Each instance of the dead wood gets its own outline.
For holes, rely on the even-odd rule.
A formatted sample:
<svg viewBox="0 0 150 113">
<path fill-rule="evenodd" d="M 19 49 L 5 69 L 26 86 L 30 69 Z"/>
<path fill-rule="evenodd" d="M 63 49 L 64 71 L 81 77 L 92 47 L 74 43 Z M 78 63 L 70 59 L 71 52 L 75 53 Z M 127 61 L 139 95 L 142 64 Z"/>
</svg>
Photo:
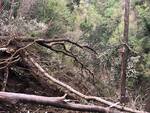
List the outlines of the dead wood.
<svg viewBox="0 0 150 113">
<path fill-rule="evenodd" d="M 102 107 L 100 106 L 92 105 L 88 105 L 73 103 L 69 103 L 65 101 L 65 96 L 59 97 L 49 97 L 41 96 L 31 95 L 16 93 L 0 92 L 0 101 L 4 101 L 8 102 L 12 104 L 16 104 L 17 102 L 30 103 L 28 102 L 32 103 L 31 102 L 35 104 L 39 104 L 50 105 L 55 107 L 62 108 L 66 109 L 71 110 L 90 112 L 108 113 L 120 113 L 122 112 L 113 111 L 107 108 Z"/>
<path fill-rule="evenodd" d="M 91 51 L 96 54 L 98 53 L 93 49 L 87 46 L 83 45 L 83 46 L 77 43 L 65 38 L 57 37 L 52 38 L 48 39 L 46 39 L 39 37 L 28 37 L 22 36 L 20 37 L 15 37 L 15 40 L 19 42 L 29 42 L 27 43 L 35 42 L 39 44 L 45 44 L 43 43 L 47 44 L 54 43 L 64 42 L 69 43 L 76 46 L 77 47 L 79 47 L 81 49 L 87 49 Z M 8 36 L 0 36 L 0 40 L 8 40 L 12 38 Z"/>
</svg>

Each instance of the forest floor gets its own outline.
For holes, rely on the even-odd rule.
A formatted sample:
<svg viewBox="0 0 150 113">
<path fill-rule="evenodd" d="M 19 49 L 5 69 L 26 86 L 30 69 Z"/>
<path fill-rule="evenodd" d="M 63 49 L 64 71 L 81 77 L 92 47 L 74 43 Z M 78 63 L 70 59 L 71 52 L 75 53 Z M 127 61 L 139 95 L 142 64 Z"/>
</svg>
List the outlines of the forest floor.
<svg viewBox="0 0 150 113">
<path fill-rule="evenodd" d="M 65 94 L 63 93 L 68 93 L 67 91 L 53 84 L 51 84 L 51 87 L 46 87 L 44 86 L 34 78 L 33 77 L 30 73 L 28 69 L 24 68 L 25 73 L 21 73 L 21 72 L 18 73 L 13 70 L 15 69 L 10 68 L 9 73 L 9 75 L 7 83 L 6 91 L 9 92 L 22 93 L 29 94 L 42 95 L 40 96 L 57 97 L 62 96 Z M 54 108 L 54 107 L 34 104 L 18 103 L 15 105 L 8 104 L 4 103 L 0 103 L 0 113 L 81 113 L 83 112 L 65 110 L 60 108 Z M 91 91 L 89 87 L 86 82 L 83 82 L 81 75 L 77 75 L 67 70 L 66 72 L 59 72 L 55 74 L 55 77 L 63 82 L 64 82 L 70 85 L 79 91 L 83 93 L 91 95 L 95 93 L 92 93 L 97 91 Z M 70 95 L 65 98 L 73 99 L 77 99 L 83 101 L 74 95 L 70 97 Z M 0 76 L 0 86 L 2 86 L 3 82 L 3 76 Z"/>
</svg>

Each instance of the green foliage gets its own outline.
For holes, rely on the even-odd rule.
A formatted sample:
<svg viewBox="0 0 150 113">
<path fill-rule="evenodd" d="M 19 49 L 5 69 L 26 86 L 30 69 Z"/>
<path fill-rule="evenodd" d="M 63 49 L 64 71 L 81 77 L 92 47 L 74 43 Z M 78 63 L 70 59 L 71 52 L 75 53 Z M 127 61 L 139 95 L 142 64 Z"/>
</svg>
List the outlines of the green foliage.
<svg viewBox="0 0 150 113">
<path fill-rule="evenodd" d="M 137 26 L 138 24 L 137 34 L 135 40 L 136 43 L 137 41 L 136 47 L 142 48 L 140 50 L 142 51 L 139 51 L 143 53 L 144 60 L 143 58 L 144 61 L 143 64 L 145 68 L 144 67 L 143 71 L 146 70 L 148 69 L 146 68 L 150 68 L 150 67 L 147 67 L 148 64 L 149 66 L 150 55 L 149 57 L 150 47 L 150 37 L 149 39 L 150 35 L 150 20 L 149 22 L 150 18 L 150 9 L 149 2 L 145 2 L 147 1 L 140 3 L 142 4 L 137 4 L 135 5 L 136 9 L 138 12 L 138 22 Z"/>
<path fill-rule="evenodd" d="M 112 35 L 112 34 L 115 30 L 119 23 L 120 18 L 116 18 L 114 19 L 110 18 L 107 18 L 103 19 L 102 23 L 101 23 L 95 27 L 97 28 L 91 32 L 89 37 L 87 37 L 87 41 L 88 41 L 93 44 L 98 44 L 97 48 L 98 47 L 106 47 L 106 43 L 107 44 L 109 40 Z"/>
<path fill-rule="evenodd" d="M 61 34 L 67 31 L 67 30 L 71 30 L 73 27 L 74 23 L 74 19 L 75 19 L 73 14 L 71 14 L 71 13 L 67 7 L 66 8 L 67 3 L 66 0 L 41 0 L 38 6 L 38 10 L 36 14 L 37 14 L 38 20 L 43 21 L 47 23 L 51 22 L 51 26 L 50 27 L 47 35 L 49 36 L 53 36 L 54 34 L 57 35 Z"/>
<path fill-rule="evenodd" d="M 4 11 L 5 10 L 9 10 L 11 6 L 11 0 L 3 0 Z"/>
<path fill-rule="evenodd" d="M 19 7 L 20 3 L 19 5 L 19 0 L 14 0 L 13 6 L 11 0 L 2 0 L 3 10 L 5 10 L 9 11 L 11 8 L 11 4 L 12 6 L 13 12 L 13 16 L 16 17 L 17 15 L 17 11 Z"/>
<path fill-rule="evenodd" d="M 79 6 L 80 4 L 80 0 L 68 0 L 68 2 L 66 6 L 68 7 L 71 12 L 73 12 L 74 11 L 76 6 L 80 7 Z"/>
<path fill-rule="evenodd" d="M 36 14 L 39 20 L 44 22 L 52 24 L 51 25 L 47 34 L 49 36 L 59 35 L 72 30 L 73 33 L 75 29 L 83 33 L 82 38 L 78 38 L 85 43 L 99 52 L 98 58 L 95 58 L 93 62 L 90 60 L 88 65 L 92 65 L 92 67 L 98 71 L 103 65 L 107 66 L 114 79 L 114 81 L 118 81 L 120 77 L 120 63 L 118 51 L 118 44 L 119 46 L 123 35 L 124 27 L 124 22 L 122 5 L 122 1 L 118 0 L 92 0 L 86 1 L 88 0 L 39 0 L 38 10 Z M 129 54 L 128 68 L 127 72 L 128 78 L 128 87 L 132 89 L 136 88 L 137 84 L 142 83 L 149 80 L 150 76 L 150 70 L 149 72 L 150 64 L 150 54 L 149 56 L 150 46 L 150 5 L 147 0 L 143 1 L 139 0 L 132 1 L 130 17 L 129 40 L 129 46 L 134 50 L 140 54 Z M 73 62 L 69 59 L 64 57 L 62 61 L 69 65 Z M 84 59 L 84 54 L 79 57 Z M 112 59 L 114 59 L 114 65 L 112 65 Z M 100 83 L 96 84 L 100 86 Z M 79 39 L 74 39 L 77 40 Z"/>
<path fill-rule="evenodd" d="M 145 92 L 146 92 L 147 88 L 150 84 L 149 85 L 150 77 L 150 71 L 149 73 L 150 67 L 150 47 L 150 20 L 150 5 L 148 1 L 135 0 L 132 4 L 132 7 L 134 7 L 134 12 L 136 12 L 136 20 L 134 21 L 138 22 L 134 25 L 135 24 L 129 24 L 131 25 L 129 26 L 134 28 L 131 33 L 130 31 L 129 37 L 130 35 L 129 42 L 133 49 L 140 53 L 140 58 L 136 59 L 133 60 L 134 64 L 128 71 L 128 75 L 130 75 L 128 79 L 128 86 L 132 89 L 139 89 L 141 93 L 141 94 Z M 130 65 L 132 61 L 129 61 Z M 134 56 L 135 58 L 138 56 Z"/>
<path fill-rule="evenodd" d="M 149 2 L 142 2 L 138 0 L 132 2 L 135 2 L 133 3 L 132 3 L 132 7 L 136 7 L 134 9 L 130 8 L 135 14 L 135 19 L 132 25 L 132 21 L 130 19 L 129 38 L 129 45 L 137 52 L 142 53 L 142 54 L 139 60 L 141 60 L 142 61 L 138 62 L 133 61 L 133 65 L 131 60 L 127 62 L 129 63 L 127 74 L 128 72 L 128 83 L 127 83 L 130 88 L 136 88 L 138 83 L 142 87 L 144 88 L 144 85 L 141 84 L 145 81 L 148 81 L 150 78 L 150 74 L 149 70 L 150 70 L 149 64 L 150 58 L 149 54 L 150 48 L 150 19 L 150 6 Z M 92 3 L 93 11 L 94 13 L 95 11 L 99 18 L 99 23 L 94 27 L 87 32 L 84 39 L 89 45 L 94 46 L 95 49 L 99 51 L 101 50 L 105 50 L 105 48 L 109 47 L 109 45 L 115 46 L 119 44 L 123 34 L 124 27 L 123 18 L 121 18 L 122 14 L 120 10 L 122 10 L 121 3 L 120 1 L 112 0 L 103 1 L 93 0 Z M 119 81 L 120 69 L 120 63 L 116 63 L 116 65 L 114 69 L 114 78 Z M 106 56 L 108 55 L 103 55 L 106 57 L 105 62 L 110 62 L 110 61 L 106 59 L 110 59 L 111 58 Z M 118 53 L 116 57 L 115 55 L 115 59 L 119 59 L 118 58 Z M 135 59 L 137 57 L 138 59 L 138 53 L 135 57 L 134 55 Z M 130 18 L 133 16 L 131 12 Z M 82 24 L 87 26 L 89 25 L 87 24 Z M 117 60 L 116 62 L 120 62 L 121 61 Z M 147 88 L 148 84 L 145 84 L 146 86 Z M 92 16 L 96 17 L 95 15 Z M 109 54 L 114 54 L 112 53 L 111 53 Z M 129 56 L 132 57 L 132 55 Z M 89 24 L 89 19 L 88 22 Z"/>
<path fill-rule="evenodd" d="M 91 23 L 86 19 L 82 22 L 81 22 L 80 26 L 81 30 L 87 32 L 91 30 L 93 26 L 92 23 Z"/>
</svg>

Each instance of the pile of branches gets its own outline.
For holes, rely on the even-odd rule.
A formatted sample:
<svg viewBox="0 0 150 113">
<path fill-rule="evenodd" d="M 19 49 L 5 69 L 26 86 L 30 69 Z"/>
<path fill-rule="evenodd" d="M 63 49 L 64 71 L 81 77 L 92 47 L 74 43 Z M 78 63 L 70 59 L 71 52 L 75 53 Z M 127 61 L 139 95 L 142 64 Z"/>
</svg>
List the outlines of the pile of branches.
<svg viewBox="0 0 150 113">
<path fill-rule="evenodd" d="M 0 36 L 0 42 L 1 40 L 0 49 L 0 73 L 4 75 L 2 90 L 0 93 L 0 101 L 4 102 L 8 102 L 12 104 L 15 104 L 19 102 L 28 103 L 34 103 L 39 104 L 48 105 L 60 108 L 79 111 L 93 112 L 106 113 L 121 113 L 122 111 L 134 113 L 147 113 L 143 111 L 134 110 L 130 108 L 123 106 L 119 105 L 119 102 L 115 103 L 105 100 L 102 98 L 94 96 L 89 96 L 82 93 L 76 90 L 70 86 L 57 79 L 39 64 L 33 54 L 30 50 L 30 47 L 35 44 L 55 52 L 57 53 L 61 53 L 72 58 L 78 63 L 81 65 L 81 68 L 87 71 L 91 74 L 93 74 L 89 69 L 85 67 L 83 63 L 79 61 L 78 57 L 71 51 L 66 48 L 65 44 L 68 43 L 73 45 L 83 50 L 86 49 L 90 49 L 88 50 L 92 51 L 95 55 L 96 53 L 93 49 L 86 46 L 84 46 L 69 40 L 65 38 L 44 39 L 40 37 L 35 38 L 31 37 L 19 36 Z M 33 95 L 23 94 L 19 93 L 5 92 L 5 90 L 7 86 L 7 81 L 9 74 L 9 69 L 17 65 L 22 66 L 23 66 L 29 70 L 30 70 L 31 75 L 36 79 L 44 86 L 50 86 L 52 81 L 55 85 L 56 85 L 65 89 L 79 97 L 88 101 L 89 103 L 90 104 L 82 104 L 75 100 L 69 99 L 66 98 L 67 95 L 70 95 L 70 93 L 66 94 L 64 92 L 64 96 L 60 97 L 49 97 Z M 105 107 L 90 103 L 90 100 L 94 101 L 95 102 L 99 102 L 103 104 L 108 107 Z M 59 45 L 62 49 L 59 49 L 55 46 Z"/>
</svg>

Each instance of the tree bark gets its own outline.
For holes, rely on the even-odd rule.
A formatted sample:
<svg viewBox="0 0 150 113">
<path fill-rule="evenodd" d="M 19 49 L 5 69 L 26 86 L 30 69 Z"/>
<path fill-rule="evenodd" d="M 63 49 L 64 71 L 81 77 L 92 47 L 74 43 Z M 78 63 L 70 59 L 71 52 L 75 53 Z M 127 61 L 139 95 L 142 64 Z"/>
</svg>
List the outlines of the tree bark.
<svg viewBox="0 0 150 113">
<path fill-rule="evenodd" d="M 123 39 L 124 45 L 123 43 L 120 53 L 121 51 L 121 92 L 120 99 L 121 103 L 123 103 L 127 102 L 126 91 L 126 70 L 127 66 L 128 52 L 128 47 L 126 46 L 128 43 L 128 39 L 129 25 L 129 10 L 130 0 L 125 0 L 125 7 L 124 22 L 124 35 Z"/>
<path fill-rule="evenodd" d="M 61 97 L 47 97 L 41 96 L 31 95 L 16 93 L 0 92 L 0 101 L 4 101 L 8 102 L 12 104 L 16 104 L 17 102 L 30 103 L 39 104 L 50 105 L 55 107 L 62 108 L 70 110 L 79 111 L 87 112 L 91 112 L 108 113 L 120 113 L 122 112 L 113 111 L 107 108 L 101 107 L 102 106 L 90 105 L 86 105 L 73 103 L 65 102 L 65 96 Z"/>
</svg>

